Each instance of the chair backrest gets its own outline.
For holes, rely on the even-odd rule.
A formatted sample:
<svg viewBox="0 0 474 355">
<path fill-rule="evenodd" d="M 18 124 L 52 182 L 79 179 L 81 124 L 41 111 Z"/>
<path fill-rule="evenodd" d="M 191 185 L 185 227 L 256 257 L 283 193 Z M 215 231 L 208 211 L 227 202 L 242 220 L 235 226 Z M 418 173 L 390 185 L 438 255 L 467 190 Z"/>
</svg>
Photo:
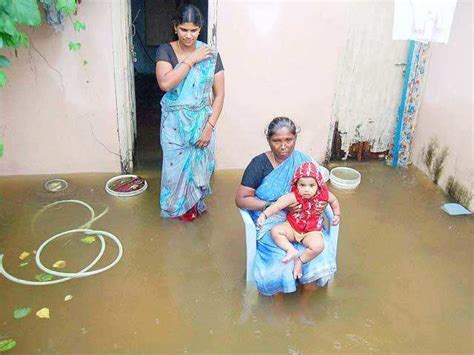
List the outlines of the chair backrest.
<svg viewBox="0 0 474 355">
<path fill-rule="evenodd" d="M 257 240 L 257 232 L 256 227 L 248 211 L 244 209 L 239 209 L 241 215 L 245 226 L 246 242 L 246 281 L 247 285 L 255 283 L 253 271 L 256 252 Z M 323 225 L 323 232 L 325 236 L 332 239 L 335 244 L 335 250 L 332 251 L 336 253 L 337 249 L 338 234 L 339 230 L 339 225 L 335 226 L 330 225 L 334 216 L 331 208 L 328 204 L 324 212 L 325 223 Z M 334 257 L 336 257 L 335 253 Z"/>
</svg>

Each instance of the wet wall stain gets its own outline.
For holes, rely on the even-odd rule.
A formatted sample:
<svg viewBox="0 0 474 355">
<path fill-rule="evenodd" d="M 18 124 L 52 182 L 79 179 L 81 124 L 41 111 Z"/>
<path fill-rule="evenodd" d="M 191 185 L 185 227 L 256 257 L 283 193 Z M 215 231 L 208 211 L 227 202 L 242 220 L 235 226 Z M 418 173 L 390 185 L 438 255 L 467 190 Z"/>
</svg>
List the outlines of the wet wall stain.
<svg viewBox="0 0 474 355">
<path fill-rule="evenodd" d="M 439 154 L 435 159 L 433 163 L 432 171 L 433 177 L 433 181 L 437 184 L 439 180 L 441 174 L 444 168 L 444 166 L 445 160 L 450 150 L 446 147 L 444 147 Z"/>
<path fill-rule="evenodd" d="M 468 208 L 469 208 L 472 198 L 472 194 L 469 189 L 460 183 L 451 175 L 448 179 L 446 190 L 449 196 L 455 200 L 458 203 Z"/>
<path fill-rule="evenodd" d="M 438 148 L 438 143 L 436 139 L 431 139 L 425 152 L 423 155 L 423 161 L 429 172 L 431 172 L 431 167 Z"/>
<path fill-rule="evenodd" d="M 346 156 L 346 152 L 342 149 L 342 136 L 340 131 L 338 128 L 339 122 L 336 122 L 334 127 L 334 131 L 330 159 L 333 160 L 341 160 Z"/>
<path fill-rule="evenodd" d="M 444 167 L 445 161 L 449 153 L 449 148 L 447 147 L 440 148 L 439 144 L 436 138 L 432 138 L 428 144 L 422 155 L 423 162 L 428 171 L 429 175 L 433 182 L 437 184 L 442 174 Z"/>
</svg>

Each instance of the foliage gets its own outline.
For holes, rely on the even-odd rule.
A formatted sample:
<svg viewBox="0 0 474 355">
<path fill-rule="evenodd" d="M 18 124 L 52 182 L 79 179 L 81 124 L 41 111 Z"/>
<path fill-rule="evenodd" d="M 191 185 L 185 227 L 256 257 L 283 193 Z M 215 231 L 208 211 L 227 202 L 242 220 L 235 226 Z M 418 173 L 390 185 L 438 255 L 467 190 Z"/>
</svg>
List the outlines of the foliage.
<svg viewBox="0 0 474 355">
<path fill-rule="evenodd" d="M 16 50 L 21 46 L 27 48 L 31 45 L 27 34 L 18 27 L 25 26 L 37 27 L 41 25 L 42 21 L 41 15 L 38 4 L 51 5 L 54 0 L 0 0 L 0 49 L 9 48 Z M 56 0 L 56 10 L 63 13 L 66 16 L 71 16 L 76 12 L 77 8 L 76 0 Z M 10 60 L 4 56 L 0 55 L 0 88 L 5 86 L 7 82 L 7 77 L 2 68 L 11 66 Z M 76 20 L 73 24 L 74 30 L 78 32 L 86 28 L 85 24 Z M 69 46 L 70 50 L 75 51 L 80 50 L 80 43 L 70 41 Z"/>
<path fill-rule="evenodd" d="M 16 345 L 16 341 L 13 339 L 8 339 L 0 341 L 0 352 L 5 352 L 15 347 Z"/>
<path fill-rule="evenodd" d="M 29 307 L 25 307 L 23 308 L 19 308 L 14 310 L 14 317 L 15 319 L 19 319 L 25 317 L 31 313 L 32 309 Z"/>
</svg>

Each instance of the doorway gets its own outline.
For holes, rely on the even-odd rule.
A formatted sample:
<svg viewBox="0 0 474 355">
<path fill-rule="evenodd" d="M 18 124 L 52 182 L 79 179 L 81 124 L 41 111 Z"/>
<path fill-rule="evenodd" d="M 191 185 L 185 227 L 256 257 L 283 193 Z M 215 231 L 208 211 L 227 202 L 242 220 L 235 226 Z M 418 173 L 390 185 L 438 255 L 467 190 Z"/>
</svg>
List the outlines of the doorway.
<svg viewBox="0 0 474 355">
<path fill-rule="evenodd" d="M 136 116 L 136 136 L 133 163 L 134 172 L 161 169 L 162 153 L 160 143 L 161 99 L 165 93 L 161 91 L 157 83 L 155 73 L 155 55 L 159 44 L 176 40 L 171 23 L 174 15 L 179 7 L 186 4 L 192 4 L 200 9 L 206 20 L 198 40 L 208 43 L 208 23 L 212 24 L 209 14 L 209 8 L 213 3 L 207 0 L 131 0 L 132 35 L 133 39 L 132 55 L 135 90 Z"/>
</svg>

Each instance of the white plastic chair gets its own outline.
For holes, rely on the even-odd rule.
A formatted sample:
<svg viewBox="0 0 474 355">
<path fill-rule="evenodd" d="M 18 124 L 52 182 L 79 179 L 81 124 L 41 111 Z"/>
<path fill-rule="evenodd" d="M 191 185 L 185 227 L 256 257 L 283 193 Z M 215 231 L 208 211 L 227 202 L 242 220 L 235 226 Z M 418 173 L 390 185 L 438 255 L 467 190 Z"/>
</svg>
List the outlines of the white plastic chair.
<svg viewBox="0 0 474 355">
<path fill-rule="evenodd" d="M 247 286 L 254 285 L 255 282 L 253 273 L 257 242 L 257 232 L 256 227 L 248 211 L 244 209 L 239 209 L 245 226 L 246 242 L 246 280 Z M 331 224 L 334 214 L 329 204 L 325 209 L 324 214 L 325 221 L 323 224 L 323 234 L 335 241 L 336 249 L 332 252 L 337 253 L 337 245 L 339 229 L 339 225 L 333 226 Z"/>
</svg>

